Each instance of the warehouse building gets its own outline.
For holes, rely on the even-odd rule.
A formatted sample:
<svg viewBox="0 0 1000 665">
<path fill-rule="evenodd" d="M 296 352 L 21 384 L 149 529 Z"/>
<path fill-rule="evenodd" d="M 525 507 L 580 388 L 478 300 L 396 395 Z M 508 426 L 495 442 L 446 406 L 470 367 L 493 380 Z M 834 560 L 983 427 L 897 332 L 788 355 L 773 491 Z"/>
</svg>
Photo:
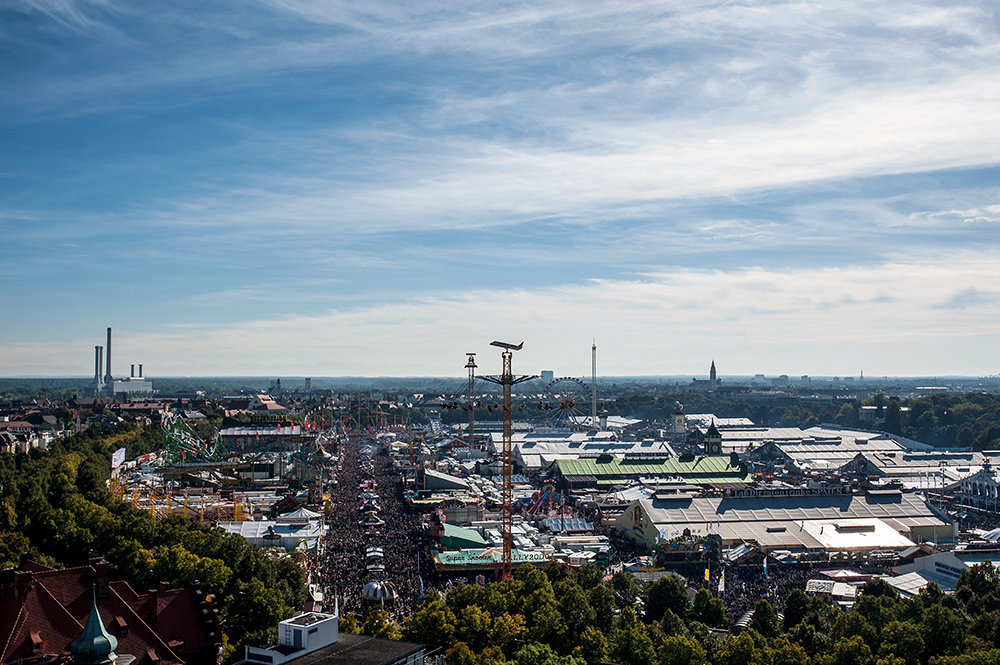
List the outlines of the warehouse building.
<svg viewBox="0 0 1000 665">
<path fill-rule="evenodd" d="M 651 498 L 635 500 L 616 520 L 616 528 L 624 535 L 651 548 L 664 541 L 684 535 L 717 535 L 725 548 L 751 542 L 766 550 L 841 552 L 881 550 L 900 550 L 925 541 L 952 542 L 957 534 L 957 527 L 946 515 L 932 506 L 921 495 L 893 490 L 878 490 L 860 494 L 849 493 L 842 488 L 750 489 L 728 491 L 724 497 L 699 497 L 688 494 L 656 493 Z"/>
</svg>

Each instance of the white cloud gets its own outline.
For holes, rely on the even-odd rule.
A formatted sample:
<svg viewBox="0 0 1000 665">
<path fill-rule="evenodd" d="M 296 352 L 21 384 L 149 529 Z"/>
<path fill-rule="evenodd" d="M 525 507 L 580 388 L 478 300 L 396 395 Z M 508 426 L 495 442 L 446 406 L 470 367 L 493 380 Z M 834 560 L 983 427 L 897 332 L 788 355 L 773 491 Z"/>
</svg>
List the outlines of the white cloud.
<svg viewBox="0 0 1000 665">
<path fill-rule="evenodd" d="M 177 325 L 154 332 L 117 326 L 115 357 L 124 363 L 142 359 L 151 375 L 460 375 L 465 351 L 483 352 L 483 372 L 491 372 L 487 344 L 494 338 L 527 342 L 516 358 L 516 372 L 535 373 L 543 367 L 564 375 L 587 375 L 591 339 L 597 339 L 602 375 L 700 373 L 712 357 L 731 374 L 776 373 L 844 374 L 863 367 L 872 375 L 979 374 L 997 366 L 999 298 L 981 285 L 1000 283 L 1000 256 L 995 251 L 921 257 L 877 266 L 792 270 L 687 271 L 665 270 L 626 280 L 608 280 L 538 289 L 473 291 L 384 302 L 316 315 L 215 326 Z M 0 346 L 0 373 L 10 374 L 32 357 L 47 365 L 61 361 L 85 374 L 90 346 L 81 342 L 78 350 L 32 343 Z"/>
</svg>

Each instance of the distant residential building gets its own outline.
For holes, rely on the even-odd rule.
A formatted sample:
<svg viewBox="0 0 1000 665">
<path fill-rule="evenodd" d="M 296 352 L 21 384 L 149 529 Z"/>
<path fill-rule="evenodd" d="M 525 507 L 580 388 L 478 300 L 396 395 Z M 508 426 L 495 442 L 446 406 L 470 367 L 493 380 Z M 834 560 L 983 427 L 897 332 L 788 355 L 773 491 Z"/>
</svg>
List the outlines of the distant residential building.
<svg viewBox="0 0 1000 665">
<path fill-rule="evenodd" d="M 254 396 L 250 401 L 248 406 L 249 410 L 254 411 L 278 412 L 287 411 L 287 408 L 279 404 L 269 394 L 261 393 Z M 280 383 L 279 388 L 280 391 Z"/>
</svg>

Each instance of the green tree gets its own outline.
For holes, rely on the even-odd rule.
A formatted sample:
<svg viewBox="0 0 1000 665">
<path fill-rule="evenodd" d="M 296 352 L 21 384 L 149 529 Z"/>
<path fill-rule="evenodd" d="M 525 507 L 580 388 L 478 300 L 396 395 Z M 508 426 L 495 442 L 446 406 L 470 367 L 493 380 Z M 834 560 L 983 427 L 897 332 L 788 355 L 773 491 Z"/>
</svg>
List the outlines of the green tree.
<svg viewBox="0 0 1000 665">
<path fill-rule="evenodd" d="M 552 560 L 547 563 L 543 569 L 550 583 L 554 584 L 557 582 L 569 580 L 572 576 L 572 569 L 563 561 Z"/>
<path fill-rule="evenodd" d="M 781 625 L 779 621 L 777 610 L 765 600 L 761 599 L 755 605 L 753 614 L 748 627 L 763 636 L 769 638 L 777 637 L 781 631 Z"/>
<path fill-rule="evenodd" d="M 464 642 L 458 642 L 445 652 L 445 656 L 446 662 L 450 665 L 477 665 L 476 659 L 474 654 Z"/>
<path fill-rule="evenodd" d="M 880 658 L 891 657 L 901 659 L 905 665 L 915 665 L 919 662 L 924 649 L 924 644 L 918 626 L 908 622 L 893 621 L 886 625 L 883 631 L 882 640 L 879 652 Z"/>
<path fill-rule="evenodd" d="M 590 606 L 588 593 L 578 584 L 571 581 L 561 581 L 553 585 L 557 600 L 559 610 L 567 627 L 571 641 L 575 639 L 586 627 L 594 623 L 596 616 L 595 610 Z"/>
<path fill-rule="evenodd" d="M 612 627 L 616 609 L 614 594 L 607 584 L 601 583 L 589 590 L 588 596 L 589 602 L 595 614 L 594 625 L 602 632 L 606 634 L 610 634 Z"/>
<path fill-rule="evenodd" d="M 581 566 L 576 575 L 576 581 L 583 589 L 588 591 L 602 583 L 603 577 L 602 571 L 594 564 L 589 562 Z"/>
<path fill-rule="evenodd" d="M 528 632 L 528 639 L 546 644 L 555 645 L 557 649 L 561 650 L 565 643 L 568 631 L 565 621 L 554 603 L 550 603 L 541 606 L 531 614 Z"/>
<path fill-rule="evenodd" d="M 217 597 L 221 597 L 227 587 L 232 577 L 232 570 L 220 560 L 208 557 L 204 557 L 199 559 L 195 567 L 195 573 L 204 591 Z"/>
<path fill-rule="evenodd" d="M 755 643 L 749 631 L 745 631 L 736 636 L 731 636 L 724 644 L 715 661 L 716 665 L 748 665 L 755 662 L 760 658 L 759 653 Z"/>
<path fill-rule="evenodd" d="M 661 631 L 667 636 L 688 636 L 689 631 L 683 620 L 671 611 L 667 609 L 662 618 L 660 624 Z"/>
<path fill-rule="evenodd" d="M 888 432 L 896 434 L 900 434 L 902 431 L 901 406 L 898 398 L 892 397 L 889 401 L 886 411 L 885 420 L 883 425 L 883 429 Z"/>
<path fill-rule="evenodd" d="M 645 618 L 647 622 L 660 620 L 665 612 L 669 610 L 682 617 L 687 616 L 691 606 L 690 598 L 684 585 L 676 575 L 667 575 L 655 581 L 647 587 L 645 595 Z"/>
<path fill-rule="evenodd" d="M 585 665 L 585 662 L 573 656 L 560 656 L 547 645 L 534 642 L 525 645 L 518 651 L 511 665 Z"/>
<path fill-rule="evenodd" d="M 466 642 L 473 651 L 481 651 L 487 644 L 487 639 L 491 624 L 490 612 L 482 610 L 476 605 L 470 605 L 459 610 L 455 615 L 454 628 L 456 641 Z"/>
<path fill-rule="evenodd" d="M 427 644 L 435 644 L 445 646 L 452 644 L 455 628 L 455 617 L 451 610 L 440 600 L 432 600 L 422 604 L 411 616 L 407 622 L 403 631 L 403 640 Z"/>
<path fill-rule="evenodd" d="M 640 589 L 633 576 L 626 571 L 622 570 L 617 572 L 612 576 L 611 583 L 614 594 L 615 602 L 620 609 L 627 607 L 634 607 L 636 601 L 639 597 Z"/>
<path fill-rule="evenodd" d="M 932 605 L 925 609 L 921 634 L 924 644 L 924 660 L 941 655 L 951 655 L 959 652 L 965 636 L 965 623 L 963 617 L 953 610 L 939 605 Z"/>
<path fill-rule="evenodd" d="M 352 614 L 341 615 L 338 624 L 338 632 L 346 634 L 360 634 L 360 627 L 356 617 Z"/>
<path fill-rule="evenodd" d="M 871 650 L 861 637 L 856 635 L 851 637 L 840 639 L 834 646 L 832 657 L 831 665 L 872 665 L 873 659 Z"/>
<path fill-rule="evenodd" d="M 814 657 L 826 651 L 831 643 L 828 634 L 824 631 L 820 630 L 813 624 L 806 621 L 802 621 L 792 629 L 790 637 L 797 644 L 803 647 L 810 657 Z"/>
<path fill-rule="evenodd" d="M 603 633 L 591 626 L 584 629 L 579 638 L 578 644 L 573 651 L 573 656 L 582 660 L 589 665 L 597 665 L 606 659 L 608 648 L 608 643 Z"/>
<path fill-rule="evenodd" d="M 679 636 L 668 636 L 659 650 L 658 655 L 658 665 L 705 665 L 708 655 L 698 642 L 692 638 Z"/>
<path fill-rule="evenodd" d="M 631 607 L 627 607 L 622 610 L 620 620 L 610 642 L 609 655 L 612 660 L 623 665 L 648 665 L 655 657 L 655 651 L 651 639 L 639 626 Z"/>
<path fill-rule="evenodd" d="M 516 645 L 522 641 L 527 634 L 524 617 L 518 614 L 505 613 L 494 618 L 489 635 L 489 643 L 500 648 L 505 655 L 510 656 L 516 651 Z"/>
<path fill-rule="evenodd" d="M 800 589 L 795 588 L 789 593 L 785 600 L 783 615 L 783 625 L 785 630 L 789 631 L 800 623 L 810 611 L 810 604 L 809 597 Z"/>
<path fill-rule="evenodd" d="M 963 571 L 956 585 L 955 596 L 971 615 L 1000 610 L 1000 569 L 996 568 L 989 560 L 975 565 Z"/>
<path fill-rule="evenodd" d="M 702 588 L 696 592 L 693 603 L 693 611 L 696 618 L 700 621 L 710 626 L 717 627 L 724 625 L 726 621 L 726 616 L 724 606 L 721 599 L 715 597 L 706 589 Z"/>
<path fill-rule="evenodd" d="M 787 638 L 783 637 L 775 641 L 774 645 L 763 647 L 760 662 L 767 665 L 808 665 L 809 661 L 809 657 L 804 648 L 800 645 L 790 641 Z"/>
<path fill-rule="evenodd" d="M 392 621 L 387 611 L 382 610 L 370 610 L 365 622 L 362 627 L 362 634 L 378 638 L 390 640 L 400 640 L 402 636 L 402 632 L 398 625 Z"/>
<path fill-rule="evenodd" d="M 873 578 L 861 586 L 860 593 L 863 596 L 887 597 L 893 599 L 898 599 L 898 593 L 896 589 L 882 578 Z"/>
</svg>

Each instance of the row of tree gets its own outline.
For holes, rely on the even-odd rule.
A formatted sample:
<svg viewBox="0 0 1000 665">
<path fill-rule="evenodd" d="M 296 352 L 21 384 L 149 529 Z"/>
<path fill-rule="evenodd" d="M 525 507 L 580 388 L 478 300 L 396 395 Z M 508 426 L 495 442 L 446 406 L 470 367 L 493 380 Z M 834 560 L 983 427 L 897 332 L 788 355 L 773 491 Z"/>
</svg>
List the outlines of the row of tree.
<svg viewBox="0 0 1000 665">
<path fill-rule="evenodd" d="M 738 400 L 732 401 L 702 390 L 675 391 L 664 389 L 638 391 L 606 402 L 604 406 L 610 414 L 656 421 L 667 421 L 679 400 L 688 413 L 713 413 L 721 417 L 748 417 L 758 425 L 808 428 L 823 423 L 831 423 L 846 427 L 861 427 L 860 406 L 876 406 L 875 422 L 866 425 L 922 442 L 943 447 L 971 447 L 977 450 L 1000 448 L 1000 396 L 981 393 L 952 394 L 942 393 L 914 399 L 906 399 L 878 394 L 865 400 L 840 400 L 832 402 L 801 401 L 789 406 L 770 404 L 750 404 Z"/>
<path fill-rule="evenodd" d="M 631 665 L 894 665 L 997 665 L 1000 661 L 1000 573 L 988 562 L 963 573 L 954 596 L 946 596 L 932 583 L 916 597 L 904 600 L 882 579 L 865 584 L 852 610 L 846 613 L 825 597 L 808 597 L 801 589 L 792 590 L 780 611 L 761 599 L 743 631 L 719 630 L 729 625 L 722 603 L 706 589 L 699 589 L 692 599 L 680 578 L 668 576 L 640 587 L 627 572 L 619 572 L 606 582 L 598 569 L 588 564 L 575 573 L 562 563 L 550 563 L 543 569 L 524 567 L 516 571 L 514 579 L 482 586 L 460 585 L 442 597 L 432 594 L 400 629 L 381 620 L 382 635 L 401 634 L 404 639 L 443 646 L 449 665 L 490 665 L 503 662 L 538 665 L 596 665 L 605 661 Z"/>
</svg>

